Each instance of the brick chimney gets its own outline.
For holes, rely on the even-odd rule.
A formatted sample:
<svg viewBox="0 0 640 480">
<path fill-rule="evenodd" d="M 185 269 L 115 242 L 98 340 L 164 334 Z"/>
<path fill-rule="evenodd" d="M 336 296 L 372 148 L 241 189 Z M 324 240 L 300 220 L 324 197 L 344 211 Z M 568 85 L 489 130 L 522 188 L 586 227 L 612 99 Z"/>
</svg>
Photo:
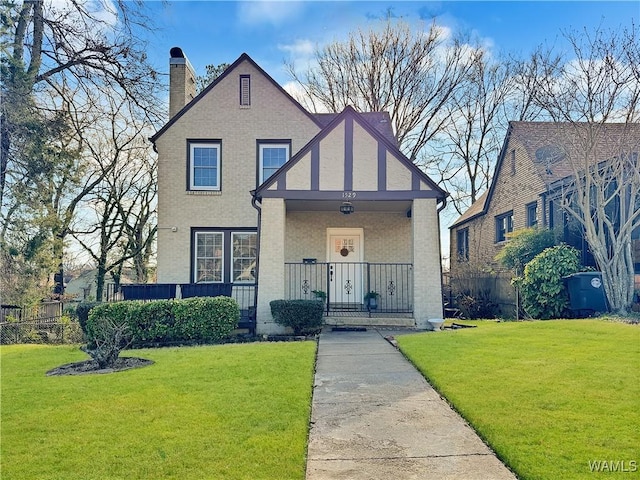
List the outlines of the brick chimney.
<svg viewBox="0 0 640 480">
<path fill-rule="evenodd" d="M 196 79 L 194 70 L 187 58 L 185 56 L 181 48 L 177 47 L 173 47 L 170 51 L 170 69 L 169 118 L 171 118 L 196 96 Z"/>
</svg>

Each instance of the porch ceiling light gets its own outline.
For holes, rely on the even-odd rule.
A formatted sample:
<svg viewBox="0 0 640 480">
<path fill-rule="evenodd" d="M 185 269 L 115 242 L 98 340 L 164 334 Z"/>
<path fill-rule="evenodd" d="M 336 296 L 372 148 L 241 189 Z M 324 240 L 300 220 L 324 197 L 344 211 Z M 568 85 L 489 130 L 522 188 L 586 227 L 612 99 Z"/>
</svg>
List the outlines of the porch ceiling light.
<svg viewBox="0 0 640 480">
<path fill-rule="evenodd" d="M 340 209 L 340 212 L 346 215 L 350 214 L 354 212 L 354 207 L 351 202 L 343 202 L 340 206 L 339 211 Z"/>
</svg>

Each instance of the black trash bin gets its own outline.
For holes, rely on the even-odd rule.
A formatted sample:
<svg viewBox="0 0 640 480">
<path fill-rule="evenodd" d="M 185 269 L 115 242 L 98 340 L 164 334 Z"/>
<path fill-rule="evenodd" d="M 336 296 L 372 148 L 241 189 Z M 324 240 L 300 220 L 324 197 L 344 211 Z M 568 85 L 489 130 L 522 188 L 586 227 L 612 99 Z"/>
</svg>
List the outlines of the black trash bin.
<svg viewBox="0 0 640 480">
<path fill-rule="evenodd" d="M 603 313 L 608 311 L 608 305 L 602 279 L 602 274 L 599 272 L 580 272 L 562 278 L 566 284 L 568 291 L 570 303 L 570 309 L 578 316 L 591 315 L 597 312 Z"/>
</svg>

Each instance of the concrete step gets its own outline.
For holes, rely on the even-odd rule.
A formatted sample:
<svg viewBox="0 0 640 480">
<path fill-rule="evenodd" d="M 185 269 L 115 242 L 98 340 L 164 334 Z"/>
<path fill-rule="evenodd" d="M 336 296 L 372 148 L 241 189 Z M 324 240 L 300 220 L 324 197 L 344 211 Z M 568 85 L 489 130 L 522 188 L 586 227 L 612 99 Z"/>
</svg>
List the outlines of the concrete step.
<svg viewBox="0 0 640 480">
<path fill-rule="evenodd" d="M 327 316 L 325 319 L 325 324 L 331 326 L 360 326 L 383 327 L 400 327 L 407 328 L 415 327 L 415 322 L 413 318 L 405 317 L 385 317 L 377 316 L 369 318 L 368 316 Z"/>
</svg>

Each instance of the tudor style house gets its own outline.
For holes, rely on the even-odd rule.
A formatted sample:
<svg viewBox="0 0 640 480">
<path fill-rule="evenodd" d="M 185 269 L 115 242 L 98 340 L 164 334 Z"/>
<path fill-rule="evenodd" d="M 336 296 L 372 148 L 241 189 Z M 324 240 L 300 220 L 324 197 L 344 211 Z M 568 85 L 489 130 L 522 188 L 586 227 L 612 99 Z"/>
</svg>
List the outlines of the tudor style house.
<svg viewBox="0 0 640 480">
<path fill-rule="evenodd" d="M 158 155 L 158 282 L 189 287 L 219 284 L 229 285 L 244 309 L 255 309 L 257 333 L 277 333 L 283 330 L 273 322 L 269 302 L 276 299 L 302 299 L 325 298 L 327 314 L 362 315 L 362 323 L 367 323 L 373 314 L 391 317 L 402 314 L 412 320 L 443 317 L 438 216 L 448 195 L 399 151 L 387 113 L 360 113 L 349 107 L 340 113 L 314 114 L 307 111 L 246 54 L 242 54 L 208 87 L 195 96 L 195 73 L 180 49 L 173 48 L 170 60 L 170 121 L 151 138 Z M 375 290 L 377 306 L 368 305 L 365 296 Z"/>
<path fill-rule="evenodd" d="M 575 160 L 579 155 L 586 158 L 585 153 L 579 151 L 584 140 L 577 138 L 579 129 L 567 123 L 543 122 L 510 122 L 509 126 L 497 163 L 491 186 L 473 205 L 450 226 L 451 277 L 463 274 L 465 265 L 471 265 L 499 268 L 494 258 L 507 240 L 507 234 L 518 229 L 537 226 L 543 228 L 555 229 L 560 240 L 577 248 L 582 254 L 582 263 L 587 266 L 596 266 L 581 228 L 561 209 L 562 197 L 570 187 L 574 170 L 568 163 L 570 157 Z M 600 140 L 590 153 L 591 160 L 586 160 L 590 165 L 601 164 L 616 157 L 624 151 L 637 157 L 640 146 L 640 124 L 605 124 L 598 126 L 597 136 Z M 636 229 L 633 235 L 633 255 L 635 264 L 637 284 L 640 279 L 640 229 Z"/>
</svg>

